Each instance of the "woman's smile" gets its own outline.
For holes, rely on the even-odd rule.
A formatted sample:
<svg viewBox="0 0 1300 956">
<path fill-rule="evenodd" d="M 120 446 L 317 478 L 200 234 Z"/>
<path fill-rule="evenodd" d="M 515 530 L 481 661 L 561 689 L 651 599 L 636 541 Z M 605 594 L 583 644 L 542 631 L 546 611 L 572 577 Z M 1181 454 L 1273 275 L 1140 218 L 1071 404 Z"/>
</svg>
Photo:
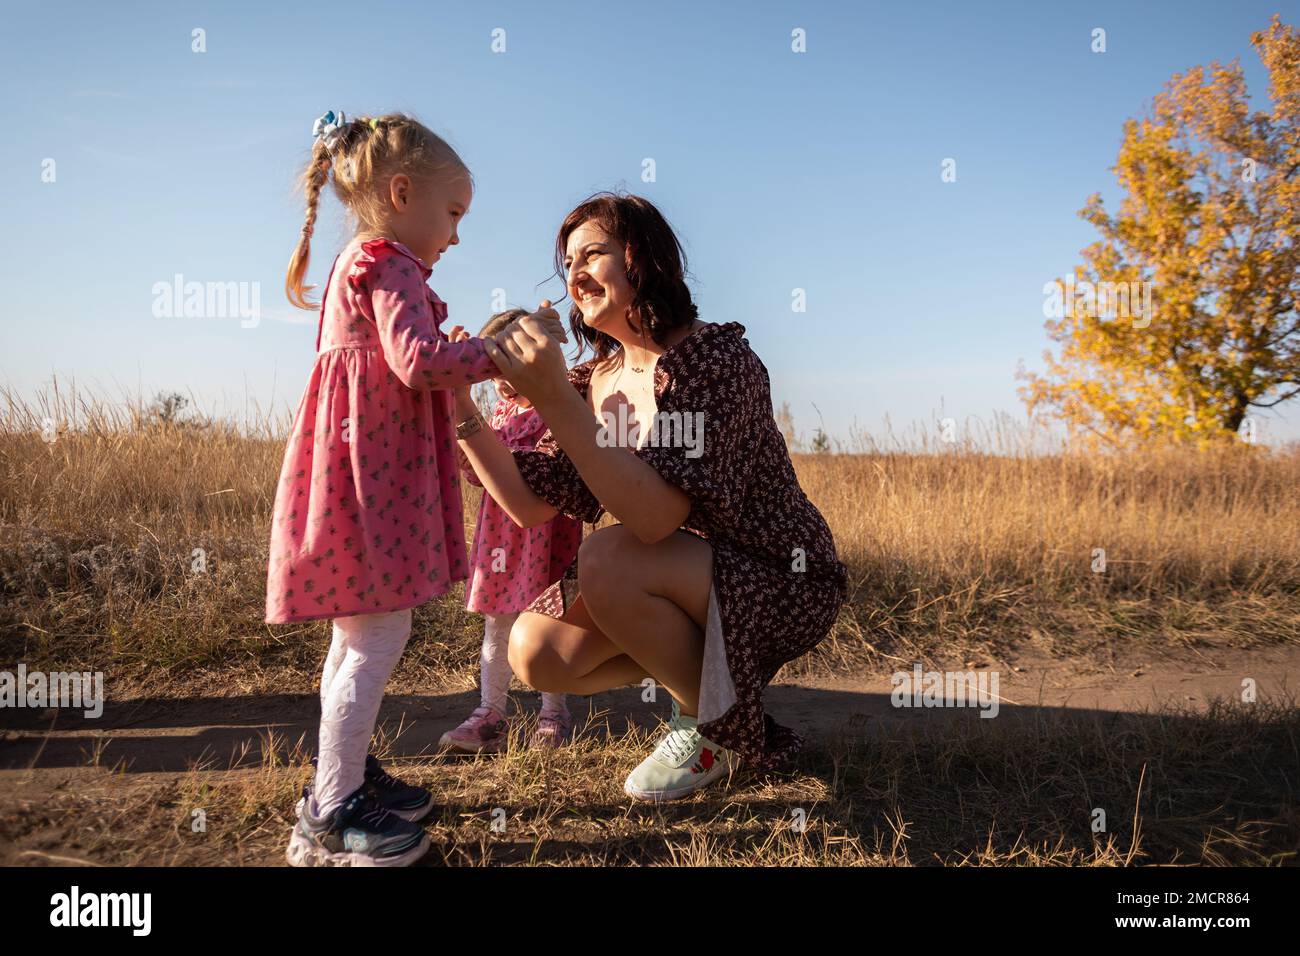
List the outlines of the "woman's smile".
<svg viewBox="0 0 1300 956">
<path fill-rule="evenodd" d="M 598 287 L 592 288 L 583 287 L 578 290 L 577 297 L 578 306 L 583 315 L 584 320 L 589 325 L 595 325 L 594 320 L 606 304 L 606 299 L 603 288 Z"/>
<path fill-rule="evenodd" d="M 578 308 L 586 325 L 597 328 L 619 315 L 624 315 L 634 296 L 625 271 L 623 244 L 609 236 L 595 222 L 586 222 L 575 230 L 569 238 L 565 258 L 568 292 Z"/>
</svg>

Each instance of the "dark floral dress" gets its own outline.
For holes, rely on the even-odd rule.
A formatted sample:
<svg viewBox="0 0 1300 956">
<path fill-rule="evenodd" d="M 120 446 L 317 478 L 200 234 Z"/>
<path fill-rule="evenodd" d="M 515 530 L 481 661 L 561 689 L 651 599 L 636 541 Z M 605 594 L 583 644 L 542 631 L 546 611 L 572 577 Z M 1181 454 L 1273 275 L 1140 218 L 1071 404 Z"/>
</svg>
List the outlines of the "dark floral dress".
<svg viewBox="0 0 1300 956">
<path fill-rule="evenodd" d="M 768 371 L 747 343 L 741 323 L 707 324 L 665 351 L 655 363 L 654 388 L 658 413 L 703 414 L 703 454 L 692 458 L 680 443 L 648 441 L 634 453 L 691 498 L 692 505 L 683 529 L 708 540 L 714 553 L 698 720 L 700 734 L 737 754 L 745 765 L 756 770 L 791 770 L 804 739 L 763 712 L 762 693 L 783 664 L 806 653 L 828 634 L 847 595 L 847 570 L 837 557 L 832 535 L 824 519 L 802 491 L 773 415 Z M 533 450 L 512 452 L 522 475 L 534 492 L 563 513 L 594 524 L 604 510 L 548 429 Z M 578 594 L 575 562 L 561 579 L 536 598 L 527 610 L 559 618 Z M 596 359 L 568 369 L 568 378 L 585 399 Z"/>
</svg>

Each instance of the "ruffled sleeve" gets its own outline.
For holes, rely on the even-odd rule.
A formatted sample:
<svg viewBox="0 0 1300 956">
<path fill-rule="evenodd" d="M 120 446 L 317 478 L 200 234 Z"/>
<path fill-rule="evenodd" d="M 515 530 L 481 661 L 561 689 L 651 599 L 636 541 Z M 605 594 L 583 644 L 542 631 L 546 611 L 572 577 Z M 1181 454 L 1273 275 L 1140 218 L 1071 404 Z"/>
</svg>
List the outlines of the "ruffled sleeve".
<svg viewBox="0 0 1300 956">
<path fill-rule="evenodd" d="M 714 348 L 684 352 L 673 369 L 671 384 L 658 404 L 657 431 L 636 454 L 667 481 L 684 491 L 692 500 L 685 527 L 707 531 L 736 527 L 748 488 L 750 471 L 748 457 L 765 401 L 770 413 L 770 393 L 766 370 L 753 352 L 735 338 L 727 345 L 719 334 Z"/>
<path fill-rule="evenodd" d="M 532 408 L 520 408 L 513 403 L 503 401 L 499 417 L 493 419 L 493 426 L 504 443 L 513 450 L 532 450 L 548 428 L 538 412 Z"/>
<path fill-rule="evenodd" d="M 404 245 L 385 238 L 380 237 L 362 243 L 356 256 L 349 269 L 347 279 L 353 289 L 359 292 L 369 292 L 371 280 L 385 271 L 389 260 L 395 256 L 409 263 L 420 273 L 420 283 L 426 282 L 433 270 L 428 266 Z"/>
<path fill-rule="evenodd" d="M 348 282 L 357 293 L 368 297 L 385 360 L 398 379 L 409 388 L 420 390 L 445 389 L 477 383 L 498 374 L 496 366 L 488 355 L 480 337 L 452 344 L 437 327 L 446 317 L 445 307 L 424 282 L 432 271 L 404 246 L 379 237 L 362 244 L 348 274 Z"/>
<path fill-rule="evenodd" d="M 559 446 L 548 427 L 544 427 L 532 450 L 513 449 L 512 454 L 523 478 L 533 492 L 557 509 L 560 513 L 587 523 L 595 523 L 604 511 L 603 507 L 587 487 L 568 455 Z M 590 362 L 569 369 L 566 374 L 570 382 L 585 400 L 592 370 Z"/>
<path fill-rule="evenodd" d="M 587 487 L 571 460 L 555 441 L 548 428 L 533 450 L 516 450 L 511 451 L 521 475 L 532 491 L 563 514 L 588 523 L 595 523 L 603 512 L 603 507 Z"/>
</svg>

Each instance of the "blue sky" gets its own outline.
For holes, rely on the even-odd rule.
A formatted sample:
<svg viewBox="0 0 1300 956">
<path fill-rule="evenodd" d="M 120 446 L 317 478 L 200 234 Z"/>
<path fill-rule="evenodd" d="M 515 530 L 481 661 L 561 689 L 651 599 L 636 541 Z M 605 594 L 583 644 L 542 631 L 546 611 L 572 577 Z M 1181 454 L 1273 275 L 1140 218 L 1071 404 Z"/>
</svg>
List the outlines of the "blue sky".
<svg viewBox="0 0 1300 956">
<path fill-rule="evenodd" d="M 833 436 L 949 417 L 988 421 L 999 411 L 1023 420 L 1014 374 L 1018 358 L 1036 368 L 1046 341 L 1042 285 L 1070 269 L 1097 233 L 1076 214 L 1092 191 L 1116 202 L 1113 166 L 1125 118 L 1139 115 L 1173 72 L 1239 56 L 1257 106 L 1264 106 L 1265 76 L 1248 40 L 1277 11 L 1297 22 L 1292 3 L 1037 3 L 244 3 L 221 3 L 9 4 L 0 49 L 7 115 L 0 167 L 8 226 L 1 239 L 8 280 L 0 379 L 28 395 L 57 375 L 110 396 L 164 390 L 192 393 L 208 413 L 242 415 L 250 402 L 279 411 L 296 407 L 314 357 L 315 315 L 290 308 L 282 293 L 284 270 L 304 216 L 293 184 L 310 151 L 312 119 L 330 107 L 361 115 L 406 110 L 452 141 L 473 170 L 478 190 L 460 237 L 429 280 L 458 322 L 475 331 L 490 313 L 494 288 L 518 306 L 561 294 L 550 267 L 554 233 L 566 212 L 594 190 L 621 187 L 650 197 L 683 238 L 702 319 L 741 322 L 771 374 L 775 404 L 787 401 L 805 433 L 822 421 Z M 262 319 L 155 317 L 153 285 L 179 274 L 187 281 L 259 283 Z M 310 276 L 319 284 L 346 235 L 337 200 L 325 196 Z M 1300 438 L 1300 401 L 1264 426 L 1269 440 Z M 1106 29 L 1107 52 L 1090 52 L 1092 28 Z M 941 182 L 940 163 L 956 158 L 957 182 Z M 807 53 L 791 52 L 792 29 L 806 30 Z M 793 288 L 806 289 L 807 312 L 791 311 Z M 191 51 L 193 29 L 205 30 L 206 53 Z M 55 159 L 56 182 L 41 182 L 43 160 Z M 493 29 L 505 29 L 505 53 L 491 51 Z M 644 158 L 655 160 L 656 182 L 641 181 Z"/>
</svg>

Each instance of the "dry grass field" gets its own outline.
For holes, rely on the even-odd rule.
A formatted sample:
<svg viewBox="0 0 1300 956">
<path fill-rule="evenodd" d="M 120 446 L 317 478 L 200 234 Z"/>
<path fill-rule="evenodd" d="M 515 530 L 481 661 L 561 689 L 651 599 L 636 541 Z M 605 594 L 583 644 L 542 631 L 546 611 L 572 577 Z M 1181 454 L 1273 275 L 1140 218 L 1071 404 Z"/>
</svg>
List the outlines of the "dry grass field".
<svg viewBox="0 0 1300 956">
<path fill-rule="evenodd" d="M 634 689 L 573 701 L 582 731 L 574 745 L 548 755 L 525 748 L 526 723 L 504 756 L 454 761 L 433 756 L 429 744 L 473 707 L 480 625 L 457 590 L 416 610 L 415 631 L 385 706 L 379 744 L 403 775 L 432 787 L 439 800 L 429 820 L 434 864 L 1123 864 L 1176 863 L 1294 864 L 1300 840 L 1295 794 L 1300 777 L 1295 700 L 1282 684 L 1247 703 L 1237 694 L 1152 708 L 1139 698 L 1107 711 L 1050 705 L 1003 707 L 1001 720 L 966 720 L 935 710 L 893 722 L 886 712 L 811 732 L 803 767 L 789 778 L 745 776 L 664 808 L 630 804 L 620 786 L 668 709 L 640 704 Z M 328 640 L 328 622 L 268 627 L 263 621 L 269 512 L 283 449 L 284 421 L 241 423 L 167 421 L 75 395 L 51 394 L 34 405 L 0 397 L 0 669 L 103 671 L 109 707 L 98 722 L 38 711 L 0 713 L 0 863 L 279 863 L 314 740 L 315 683 Z M 827 518 L 854 585 L 832 635 L 777 676 L 783 694 L 810 714 L 869 710 L 854 696 L 913 666 L 1017 669 L 1017 661 L 1044 658 L 1098 670 L 1111 698 L 1125 699 L 1130 659 L 1152 671 L 1209 658 L 1231 661 L 1229 687 L 1244 673 L 1267 683 L 1300 646 L 1300 452 L 1251 448 L 1097 456 L 1036 454 L 988 441 L 795 456 L 801 485 Z M 466 485 L 467 533 L 480 492 Z M 1093 831 L 1095 809 L 1106 811 L 1106 830 Z"/>
</svg>

